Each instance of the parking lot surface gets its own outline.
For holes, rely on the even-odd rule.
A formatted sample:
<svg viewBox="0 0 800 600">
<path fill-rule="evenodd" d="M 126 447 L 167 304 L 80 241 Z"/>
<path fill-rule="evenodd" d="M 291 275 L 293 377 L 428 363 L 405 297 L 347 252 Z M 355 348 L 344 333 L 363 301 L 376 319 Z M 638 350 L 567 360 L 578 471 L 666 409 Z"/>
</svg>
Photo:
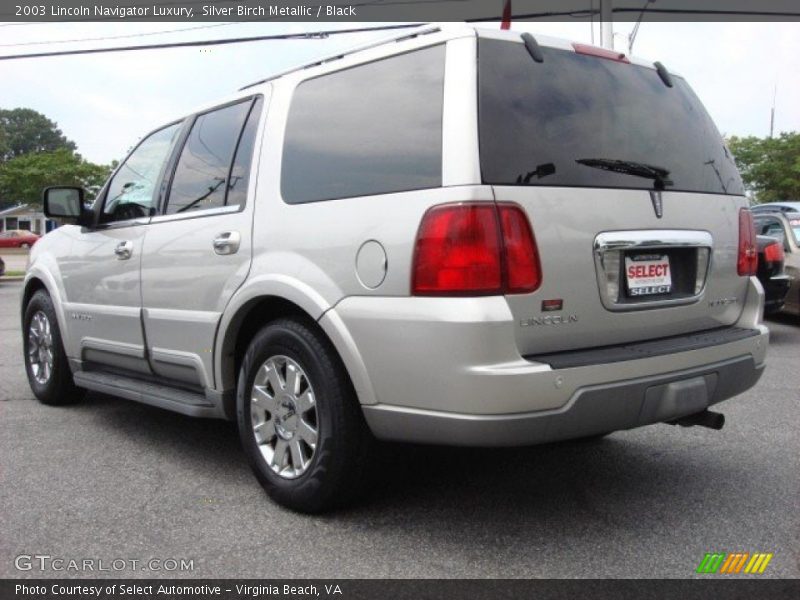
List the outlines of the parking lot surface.
<svg viewBox="0 0 800 600">
<path fill-rule="evenodd" d="M 21 283 L 0 281 L 0 577 L 62 577 L 65 572 L 15 569 L 18 555 L 46 555 L 68 559 L 192 559 L 192 571 L 174 572 L 129 569 L 96 575 L 134 577 L 544 577 L 692 577 L 705 552 L 769 552 L 775 555 L 762 577 L 800 577 L 800 322 L 786 318 L 767 322 L 772 333 L 768 370 L 756 388 L 717 407 L 728 419 L 723 431 L 658 425 L 614 434 L 600 441 L 511 449 L 462 449 L 388 445 L 381 447 L 369 493 L 358 506 L 334 514 L 312 517 L 293 514 L 271 503 L 248 470 L 232 423 L 193 419 L 108 396 L 90 393 L 80 405 L 63 408 L 40 406 L 28 388 L 23 368 L 18 310 Z"/>
<path fill-rule="evenodd" d="M 10 249 L 5 248 L 0 250 L 0 256 L 5 264 L 6 272 L 17 271 L 25 271 L 27 265 L 28 251 L 26 250 Z"/>
</svg>

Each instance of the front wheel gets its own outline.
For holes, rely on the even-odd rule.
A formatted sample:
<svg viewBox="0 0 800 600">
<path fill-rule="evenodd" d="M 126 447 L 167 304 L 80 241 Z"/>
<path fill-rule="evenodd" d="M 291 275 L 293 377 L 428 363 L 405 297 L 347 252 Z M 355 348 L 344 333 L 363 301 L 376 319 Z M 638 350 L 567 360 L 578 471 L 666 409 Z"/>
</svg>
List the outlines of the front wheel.
<svg viewBox="0 0 800 600">
<path fill-rule="evenodd" d="M 34 394 L 43 404 L 54 405 L 72 404 L 83 396 L 84 390 L 75 386 L 62 341 L 52 300 L 46 290 L 39 290 L 33 294 L 26 307 L 23 320 L 23 334 L 24 356 L 27 375 L 30 386 Z"/>
<path fill-rule="evenodd" d="M 20 248 L 24 249 L 28 249 L 30 248 L 30 244 L 26 243 L 22 243 L 20 246 Z"/>
<path fill-rule="evenodd" d="M 302 512 L 318 512 L 342 505 L 353 498 L 359 489 L 364 472 L 368 445 L 371 440 L 352 385 L 342 363 L 330 342 L 313 323 L 300 319 L 281 319 L 266 326 L 255 336 L 246 353 L 240 370 L 237 391 L 237 414 L 240 438 L 248 460 L 258 480 L 273 499 L 288 508 Z"/>
</svg>

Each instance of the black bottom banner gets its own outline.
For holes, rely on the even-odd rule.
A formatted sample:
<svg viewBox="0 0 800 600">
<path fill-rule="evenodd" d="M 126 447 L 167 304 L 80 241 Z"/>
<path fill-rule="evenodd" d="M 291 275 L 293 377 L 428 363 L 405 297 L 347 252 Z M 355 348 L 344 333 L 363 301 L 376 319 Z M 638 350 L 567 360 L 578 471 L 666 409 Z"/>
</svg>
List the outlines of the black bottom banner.
<svg viewBox="0 0 800 600">
<path fill-rule="evenodd" d="M 448 600 L 465 599 L 474 600 L 489 599 L 612 598 L 616 600 L 639 598 L 691 600 L 705 598 L 724 599 L 728 598 L 743 599 L 800 598 L 800 580 L 715 579 L 704 580 L 412 580 L 404 579 L 382 580 L 248 580 L 223 579 L 207 580 L 122 580 L 100 579 L 0 580 L 0 596 L 1 600 L 22 599 L 50 600 L 131 599 L 139 600 L 198 599 L 242 600 L 247 599 L 266 599 L 297 600 L 309 598 L 352 600 L 415 599 Z"/>
</svg>

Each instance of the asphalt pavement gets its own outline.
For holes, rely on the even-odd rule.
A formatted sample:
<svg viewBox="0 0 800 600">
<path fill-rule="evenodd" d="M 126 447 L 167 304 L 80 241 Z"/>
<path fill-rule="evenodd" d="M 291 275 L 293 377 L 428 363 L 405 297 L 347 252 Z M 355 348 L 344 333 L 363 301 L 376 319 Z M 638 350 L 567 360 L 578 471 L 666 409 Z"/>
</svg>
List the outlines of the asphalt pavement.
<svg viewBox="0 0 800 600">
<path fill-rule="evenodd" d="M 190 418 L 100 394 L 89 394 L 83 403 L 67 408 L 40 406 L 29 390 L 24 373 L 18 312 L 20 283 L 0 281 L 0 577 L 43 577 L 60 576 L 318 578 L 351 577 L 691 577 L 706 552 L 767 552 L 775 554 L 762 577 L 800 577 L 800 321 L 786 318 L 768 322 L 772 333 L 768 370 L 756 388 L 717 407 L 728 417 L 723 431 L 658 425 L 614 434 L 600 441 L 513 449 L 461 449 L 387 445 L 380 449 L 369 494 L 355 507 L 329 515 L 312 517 L 294 514 L 271 503 L 247 468 L 233 423 Z M 17 570 L 32 561 L 18 556 L 43 556 L 74 560 L 114 561 L 192 560 L 191 571 L 142 570 L 142 565 L 104 573 L 44 570 Z"/>
</svg>

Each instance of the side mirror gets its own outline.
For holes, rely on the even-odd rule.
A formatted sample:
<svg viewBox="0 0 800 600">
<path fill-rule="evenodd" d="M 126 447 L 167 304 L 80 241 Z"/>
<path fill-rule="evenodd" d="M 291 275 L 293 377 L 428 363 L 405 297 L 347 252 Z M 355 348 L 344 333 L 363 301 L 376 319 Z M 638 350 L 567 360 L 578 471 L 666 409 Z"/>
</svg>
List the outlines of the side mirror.
<svg viewBox="0 0 800 600">
<path fill-rule="evenodd" d="M 43 206 L 45 215 L 50 218 L 60 219 L 78 224 L 83 224 L 87 219 L 87 212 L 84 208 L 84 191 L 81 187 L 59 186 L 47 187 L 43 192 Z"/>
</svg>

